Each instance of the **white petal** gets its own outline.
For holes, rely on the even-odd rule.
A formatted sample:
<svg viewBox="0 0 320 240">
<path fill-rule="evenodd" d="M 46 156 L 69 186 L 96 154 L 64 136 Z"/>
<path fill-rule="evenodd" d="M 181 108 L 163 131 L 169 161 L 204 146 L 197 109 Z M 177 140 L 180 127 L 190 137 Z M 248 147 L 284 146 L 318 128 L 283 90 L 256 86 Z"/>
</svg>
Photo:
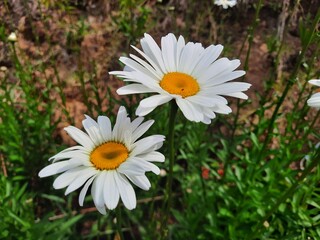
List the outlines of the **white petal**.
<svg viewBox="0 0 320 240">
<path fill-rule="evenodd" d="M 188 58 L 189 62 L 185 62 L 186 66 L 188 66 L 187 69 L 184 69 L 184 72 L 190 75 L 192 75 L 193 71 L 194 71 L 195 67 L 199 62 L 204 51 L 204 49 L 201 44 L 202 43 L 195 43 L 193 46 L 193 50 L 191 54 Z"/>
<path fill-rule="evenodd" d="M 164 61 L 164 64 L 166 68 L 167 72 L 174 72 L 177 70 L 176 65 L 176 50 L 177 40 L 175 36 L 171 33 L 164 37 L 162 37 L 161 41 L 162 57 Z"/>
<path fill-rule="evenodd" d="M 217 94 L 222 95 L 230 93 L 245 91 L 250 88 L 251 84 L 243 82 L 229 82 L 231 83 L 226 83 L 216 86 L 213 87 L 208 90 L 209 91 L 213 94 Z"/>
<path fill-rule="evenodd" d="M 106 210 L 105 205 L 99 206 L 96 205 L 97 210 L 101 213 L 101 214 L 106 215 Z"/>
<path fill-rule="evenodd" d="M 94 203 L 96 207 L 100 213 L 105 214 L 104 200 L 103 195 L 103 191 L 105 180 L 106 175 L 106 171 L 100 171 L 97 175 L 92 185 L 91 192 Z"/>
<path fill-rule="evenodd" d="M 195 95 L 185 98 L 186 101 L 189 101 L 196 104 L 203 106 L 210 107 L 214 106 L 216 103 L 215 99 L 213 98 L 208 97 L 199 95 Z"/>
<path fill-rule="evenodd" d="M 131 122 L 131 130 L 133 133 L 143 121 L 144 119 L 144 117 L 139 117 L 135 119 Z"/>
<path fill-rule="evenodd" d="M 106 177 L 105 180 L 103 193 L 104 201 L 108 209 L 113 210 L 111 209 L 115 209 L 118 204 L 120 196 L 118 188 L 115 181 L 115 175 L 118 173 L 115 171 L 107 171 Z"/>
<path fill-rule="evenodd" d="M 243 99 L 248 99 L 248 96 L 245 94 L 241 92 L 237 92 L 233 93 L 224 94 L 225 96 L 229 96 L 238 98 Z"/>
<path fill-rule="evenodd" d="M 128 176 L 131 175 L 142 175 L 147 171 L 144 169 L 144 165 L 138 161 L 130 160 L 128 160 L 126 161 L 120 165 L 117 169 L 118 172 L 124 174 Z"/>
<path fill-rule="evenodd" d="M 203 108 L 204 114 L 206 118 L 212 119 L 216 117 L 215 112 L 214 114 L 213 109 Z M 208 122 L 208 119 L 207 120 Z"/>
<path fill-rule="evenodd" d="M 155 70 L 150 64 L 136 56 L 132 54 L 130 54 L 130 57 L 134 59 L 133 61 L 132 59 L 125 57 L 120 57 L 120 61 L 131 68 L 133 70 L 142 72 L 148 75 L 152 74 L 154 78 L 158 78 L 162 76 L 157 72 Z"/>
<path fill-rule="evenodd" d="M 312 79 L 308 81 L 309 83 L 313 85 L 320 86 L 320 79 Z"/>
<path fill-rule="evenodd" d="M 115 179 L 120 195 L 123 202 L 126 208 L 130 210 L 134 209 L 136 206 L 136 196 L 133 188 L 126 178 L 120 173 L 116 174 L 115 175 Z"/>
<path fill-rule="evenodd" d="M 228 114 L 232 112 L 232 109 L 228 106 L 224 104 L 218 104 L 212 108 L 210 109 L 213 110 L 215 112 L 223 114 Z"/>
<path fill-rule="evenodd" d="M 209 79 L 215 76 L 217 76 L 230 68 L 231 64 L 231 61 L 227 58 L 221 58 L 211 64 L 205 71 L 201 72 L 197 78 L 198 82 L 203 83 L 204 83 Z"/>
<path fill-rule="evenodd" d="M 307 100 L 307 104 L 311 107 L 318 108 L 320 107 L 320 93 L 315 93 L 317 94 L 313 94 L 310 99 Z"/>
<path fill-rule="evenodd" d="M 144 190 L 149 190 L 151 186 L 151 184 L 147 177 L 144 175 L 140 176 L 128 176 L 129 180 L 135 184 L 135 185 Z"/>
<path fill-rule="evenodd" d="M 62 150 L 62 151 L 55 155 L 50 158 L 49 157 L 49 161 L 57 158 L 63 159 L 67 159 L 73 157 L 71 156 L 67 156 L 63 158 L 60 157 L 60 155 L 63 155 L 65 153 L 71 154 L 77 152 L 89 154 L 91 150 L 90 148 L 90 151 L 89 151 L 85 148 L 83 146 L 77 145 L 76 146 L 70 147 L 66 149 Z"/>
<path fill-rule="evenodd" d="M 165 156 L 159 152 L 153 151 L 154 152 L 149 152 L 144 154 L 138 155 L 136 156 L 143 159 L 147 161 L 154 162 L 164 162 L 165 160 Z"/>
<path fill-rule="evenodd" d="M 143 84 L 144 85 L 150 89 L 154 90 L 155 91 L 160 93 L 164 92 L 162 88 L 160 87 L 159 83 L 159 79 L 156 79 L 149 75 L 145 74 L 141 72 L 131 72 L 130 75 L 131 75 L 128 81 L 132 81 Z M 163 77 L 159 78 L 162 79 L 162 78 Z"/>
<path fill-rule="evenodd" d="M 150 60 L 155 63 L 157 63 L 155 65 L 157 66 L 156 70 L 165 73 L 165 68 L 162 57 L 161 51 L 159 47 L 152 37 L 148 34 L 147 35 L 145 32 L 144 37 L 140 42 L 143 50 L 149 58 L 148 60 L 146 57 L 146 61 L 147 59 L 151 64 Z"/>
<path fill-rule="evenodd" d="M 149 63 L 156 71 L 160 75 L 162 75 L 165 71 L 165 69 L 162 69 L 162 68 L 159 63 L 160 62 L 162 61 L 162 58 L 157 59 L 153 59 L 151 55 L 150 56 L 150 52 L 149 48 L 147 47 L 148 49 L 145 49 L 143 48 L 144 42 L 145 41 L 141 40 L 141 45 L 144 51 L 144 52 L 137 48 L 131 45 L 131 47 L 135 49 L 138 53 L 146 59 Z M 163 64 L 163 63 L 164 62 L 160 63 Z"/>
<path fill-rule="evenodd" d="M 141 163 L 142 161 L 144 165 L 144 169 L 147 171 L 151 171 L 155 174 L 158 175 L 160 174 L 160 170 L 159 167 L 152 163 L 144 160 L 142 159 L 140 159 Z M 138 159 L 140 158 L 135 158 Z"/>
<path fill-rule="evenodd" d="M 141 84 L 130 84 L 119 88 L 116 92 L 120 95 L 136 94 L 143 93 L 149 93 L 156 92 L 155 90 L 148 88 L 148 87 Z"/>
<path fill-rule="evenodd" d="M 206 87 L 209 87 L 221 84 L 237 78 L 242 76 L 245 75 L 246 72 L 241 70 L 236 70 L 238 71 L 233 71 L 233 72 L 217 76 L 214 77 L 207 80 L 208 81 L 203 84 L 204 89 Z"/>
<path fill-rule="evenodd" d="M 139 126 L 132 134 L 132 142 L 134 142 L 140 137 L 153 125 L 154 121 L 155 120 L 151 120 L 147 121 Z"/>
<path fill-rule="evenodd" d="M 146 107 L 141 107 L 141 106 L 140 104 L 136 110 L 136 113 L 134 113 L 138 116 L 144 116 L 153 111 L 156 107 L 157 106 L 152 107 L 144 108 Z"/>
<path fill-rule="evenodd" d="M 202 121 L 201 122 L 205 124 L 210 124 L 211 122 L 211 118 L 207 117 L 208 116 L 204 114 L 204 117 Z"/>
<path fill-rule="evenodd" d="M 67 186 L 81 173 L 83 169 L 87 169 L 87 167 L 80 166 L 80 167 L 73 168 L 63 173 L 54 180 L 53 186 L 55 189 L 59 189 L 63 188 Z"/>
<path fill-rule="evenodd" d="M 155 70 L 150 64 L 138 57 L 132 54 L 130 54 L 131 59 L 132 58 L 143 66 L 146 69 L 143 71 L 139 71 L 141 72 L 145 73 L 144 74 L 149 76 L 153 78 L 154 79 L 161 79 L 162 75 L 163 75 L 162 72 L 158 71 Z"/>
<path fill-rule="evenodd" d="M 172 98 L 172 96 L 162 95 L 161 95 L 157 94 L 159 95 L 154 95 L 150 97 L 144 99 L 140 102 L 140 106 L 144 108 L 149 108 L 156 107 L 170 101 Z"/>
<path fill-rule="evenodd" d="M 127 147 L 128 151 L 130 152 L 132 148 L 131 146 L 133 141 L 132 140 L 132 133 L 130 129 L 128 125 L 128 127 L 129 129 L 126 129 L 124 132 L 122 140 L 123 144 Z"/>
<path fill-rule="evenodd" d="M 176 53 L 176 68 L 177 70 L 180 69 L 179 65 L 180 61 L 181 53 L 183 49 L 185 46 L 185 41 L 183 37 L 184 36 L 179 36 L 177 44 Z"/>
<path fill-rule="evenodd" d="M 122 106 L 121 106 L 118 111 L 116 122 L 113 129 L 112 133 L 113 139 L 118 140 L 118 141 L 123 139 L 125 130 L 127 129 L 130 124 L 130 120 L 127 116 L 127 112 L 125 108 Z"/>
<path fill-rule="evenodd" d="M 190 69 L 190 65 L 191 65 L 194 59 L 192 58 L 193 56 L 193 54 L 196 48 L 195 49 L 194 43 L 190 42 L 188 42 L 182 50 L 179 64 L 179 68 L 178 71 L 181 72 L 189 74 L 191 73 L 193 69 Z"/>
<path fill-rule="evenodd" d="M 176 100 L 177 104 L 181 110 L 183 114 L 188 120 L 192 121 L 199 122 L 203 119 L 203 114 L 201 110 L 196 107 L 196 105 L 191 103 L 188 101 L 183 99 L 177 98 Z"/>
<path fill-rule="evenodd" d="M 109 118 L 105 116 L 99 116 L 98 119 L 98 123 L 100 132 L 102 137 L 105 142 L 109 141 L 112 137 L 111 123 Z"/>
<path fill-rule="evenodd" d="M 127 176 L 133 175 L 135 176 L 140 175 L 144 175 L 146 171 L 151 171 L 158 175 L 160 173 L 160 169 L 154 164 L 145 160 L 145 159 L 138 157 L 132 157 L 123 163 L 121 165 L 118 169 L 118 171 L 126 175 Z"/>
<path fill-rule="evenodd" d="M 79 200 L 79 205 L 82 206 L 83 206 L 83 204 L 85 197 L 86 194 L 88 189 L 92 182 L 95 178 L 97 176 L 94 176 L 92 177 L 86 182 L 84 186 L 80 192 L 78 202 Z"/>
<path fill-rule="evenodd" d="M 89 157 L 89 152 L 81 150 L 76 150 L 72 151 L 66 151 L 68 152 L 63 151 L 55 155 L 48 160 L 53 160 L 53 162 L 59 161 L 64 159 L 77 158 L 81 161 L 88 161 Z"/>
<path fill-rule="evenodd" d="M 70 136 L 72 138 L 77 142 L 83 146 L 87 149 L 93 149 L 95 145 L 94 144 L 88 135 L 84 133 L 84 132 L 73 126 L 67 126 L 69 127 L 65 127 L 64 129 Z"/>
<path fill-rule="evenodd" d="M 97 171 L 93 166 L 92 168 L 88 168 L 81 172 L 75 180 L 70 184 L 66 190 L 65 195 L 69 194 L 69 193 L 74 191 L 80 187 L 90 178 L 97 173 Z"/>
<path fill-rule="evenodd" d="M 133 150 L 132 150 L 130 155 L 132 156 L 136 156 L 136 155 L 145 153 L 149 151 L 152 151 L 153 147 L 154 146 L 159 143 L 164 141 L 165 137 L 162 135 L 154 135 L 141 139 L 133 144 Z"/>
<path fill-rule="evenodd" d="M 103 139 L 101 135 L 99 130 L 99 126 L 93 119 L 86 115 L 86 119 L 82 121 L 82 123 L 85 129 L 92 141 L 95 145 L 96 146 L 100 145 L 103 141 Z"/>
<path fill-rule="evenodd" d="M 208 68 L 210 64 L 211 64 L 218 58 L 221 53 L 223 49 L 223 46 L 221 45 L 211 45 L 205 49 L 202 54 L 201 57 L 200 61 L 197 64 L 192 73 L 193 76 L 195 76 L 195 78 L 198 78 L 200 74 Z"/>
<path fill-rule="evenodd" d="M 77 163 L 73 161 L 72 162 L 68 161 L 63 161 L 55 163 L 49 165 L 44 168 L 39 172 L 38 176 L 42 178 L 43 177 L 45 177 L 57 174 L 68 170 L 72 168 L 74 168 L 80 165 L 81 165 L 81 163 Z"/>
</svg>

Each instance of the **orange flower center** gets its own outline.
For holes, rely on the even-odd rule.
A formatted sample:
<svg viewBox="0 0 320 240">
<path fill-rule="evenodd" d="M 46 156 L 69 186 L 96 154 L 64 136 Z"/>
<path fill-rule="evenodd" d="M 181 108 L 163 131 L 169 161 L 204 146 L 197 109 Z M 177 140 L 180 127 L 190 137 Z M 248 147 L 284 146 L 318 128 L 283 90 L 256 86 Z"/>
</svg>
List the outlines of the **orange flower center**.
<svg viewBox="0 0 320 240">
<path fill-rule="evenodd" d="M 129 152 L 127 148 L 121 143 L 114 142 L 110 141 L 103 144 L 99 146 L 92 151 L 90 155 L 90 160 L 98 170 L 113 170 L 117 168 L 128 158 Z"/>
<path fill-rule="evenodd" d="M 180 95 L 184 98 L 195 95 L 198 91 L 199 93 L 200 88 L 197 81 L 193 77 L 189 75 L 184 73 L 175 72 L 172 72 L 165 74 L 159 84 L 161 87 L 163 89 L 169 93 L 172 94 Z"/>
</svg>

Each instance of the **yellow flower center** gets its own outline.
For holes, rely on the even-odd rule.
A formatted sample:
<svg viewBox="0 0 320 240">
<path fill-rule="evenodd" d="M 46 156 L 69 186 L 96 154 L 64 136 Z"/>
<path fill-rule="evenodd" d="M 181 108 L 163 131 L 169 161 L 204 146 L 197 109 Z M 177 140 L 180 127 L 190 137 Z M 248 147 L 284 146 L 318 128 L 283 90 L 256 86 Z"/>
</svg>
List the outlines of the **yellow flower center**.
<svg viewBox="0 0 320 240">
<path fill-rule="evenodd" d="M 90 155 L 90 160 L 98 170 L 112 170 L 118 168 L 122 162 L 123 163 L 128 157 L 129 153 L 127 148 L 121 143 L 114 142 L 110 141 L 103 144 L 99 146 L 92 151 Z"/>
<path fill-rule="evenodd" d="M 161 87 L 163 89 L 169 93 L 172 94 L 180 95 L 184 98 L 195 95 L 198 91 L 199 92 L 200 88 L 197 81 L 193 77 L 189 75 L 184 73 L 175 72 L 172 72 L 165 74 L 159 84 Z"/>
</svg>

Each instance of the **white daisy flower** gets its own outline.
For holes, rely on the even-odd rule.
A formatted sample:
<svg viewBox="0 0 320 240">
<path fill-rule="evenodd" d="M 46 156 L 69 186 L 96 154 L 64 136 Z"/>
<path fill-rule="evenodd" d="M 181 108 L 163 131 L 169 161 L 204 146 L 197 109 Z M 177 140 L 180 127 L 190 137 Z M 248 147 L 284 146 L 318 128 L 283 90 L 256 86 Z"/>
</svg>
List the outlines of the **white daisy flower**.
<svg viewBox="0 0 320 240">
<path fill-rule="evenodd" d="M 10 33 L 10 35 L 8 37 L 8 41 L 11 42 L 16 42 L 17 40 L 17 36 L 15 32 L 14 32 Z"/>
<path fill-rule="evenodd" d="M 178 39 L 171 33 L 161 39 L 161 45 L 162 49 L 160 49 L 152 37 L 146 33 L 140 41 L 143 51 L 133 46 L 132 47 L 144 57 L 146 61 L 130 53 L 131 58 L 121 57 L 120 61 L 126 65 L 123 71 L 114 71 L 110 73 L 121 77 L 126 81 L 134 82 L 136 83 L 118 88 L 117 93 L 121 95 L 141 93 L 149 93 L 153 92 L 158 94 L 147 98 L 141 101 L 136 111 L 137 116 L 143 116 L 151 112 L 158 106 L 174 99 L 186 118 L 191 121 L 202 122 L 207 124 L 211 123 L 211 119 L 215 118 L 215 113 L 227 114 L 231 112 L 231 108 L 227 106 L 228 102 L 221 95 L 247 99 L 247 95 L 241 92 L 248 89 L 252 84 L 241 82 L 229 82 L 229 81 L 244 75 L 245 71 L 234 71 L 240 64 L 239 60 L 230 60 L 226 58 L 217 59 L 223 49 L 223 45 L 211 45 L 204 49 L 200 43 L 189 42 L 186 44 L 182 35 Z"/>
<path fill-rule="evenodd" d="M 237 3 L 237 1 L 235 0 L 215 0 L 214 3 L 216 5 L 221 6 L 225 9 L 229 8 L 227 7 L 232 7 L 236 5 Z"/>
<path fill-rule="evenodd" d="M 17 34 L 16 36 L 15 32 L 11 32 L 7 39 L 8 39 L 8 41 L 12 42 L 16 42 L 17 40 Z"/>
<path fill-rule="evenodd" d="M 155 120 L 150 120 L 142 123 L 144 118 L 140 117 L 131 122 L 124 107 L 120 107 L 114 127 L 112 130 L 109 118 L 104 116 L 99 116 L 97 122 L 88 116 L 82 122 L 87 134 L 75 127 L 69 126 L 65 128 L 66 132 L 80 145 L 74 146 L 64 150 L 49 159 L 54 163 L 46 167 L 39 172 L 39 177 L 45 177 L 60 173 L 62 173 L 53 183 L 54 189 L 59 189 L 67 187 L 65 194 L 68 194 L 83 186 L 79 196 L 79 203 L 82 207 L 85 196 L 90 185 L 92 184 L 91 191 L 94 203 L 100 213 L 105 214 L 107 209 L 116 209 L 120 196 L 126 208 L 131 209 L 136 208 L 136 198 L 134 190 L 129 180 L 137 186 L 144 190 L 148 190 L 151 185 L 144 172 L 151 171 L 156 174 L 160 174 L 160 169 L 151 162 L 164 162 L 164 155 L 156 151 L 162 146 L 164 139 L 164 135 L 153 135 L 138 140 L 151 126 Z"/>
<path fill-rule="evenodd" d="M 318 92 L 314 94 L 310 97 L 311 98 L 307 100 L 307 104 L 311 107 L 318 108 L 319 110 L 320 106 L 320 92 Z M 315 85 L 320 87 L 320 79 L 313 79 L 308 81 L 310 84 Z"/>
</svg>

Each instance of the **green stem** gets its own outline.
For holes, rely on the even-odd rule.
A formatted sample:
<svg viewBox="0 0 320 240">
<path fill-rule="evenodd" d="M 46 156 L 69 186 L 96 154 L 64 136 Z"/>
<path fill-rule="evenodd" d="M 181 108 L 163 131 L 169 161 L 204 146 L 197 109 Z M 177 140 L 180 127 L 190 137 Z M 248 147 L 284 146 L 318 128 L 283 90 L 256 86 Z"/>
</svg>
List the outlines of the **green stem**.
<svg viewBox="0 0 320 240">
<path fill-rule="evenodd" d="M 175 101 L 171 101 L 170 104 L 169 128 L 168 138 L 169 150 L 169 169 L 166 187 L 165 199 L 164 200 L 163 207 L 164 213 L 161 224 L 161 239 L 165 239 L 168 233 L 168 224 L 167 224 L 170 213 L 170 211 L 172 203 L 172 191 L 173 173 L 173 169 L 175 157 L 174 138 L 174 133 L 175 121 L 177 113 L 178 107 Z"/>
<path fill-rule="evenodd" d="M 318 148 L 314 156 L 312 161 L 308 167 L 304 169 L 304 170 L 300 176 L 296 181 L 277 201 L 271 209 L 267 213 L 263 219 L 259 221 L 253 235 L 250 239 L 254 239 L 259 233 L 262 227 L 264 222 L 268 220 L 268 219 L 273 213 L 277 211 L 280 204 L 285 202 L 297 189 L 298 188 L 300 183 L 305 179 L 307 175 L 311 173 L 311 172 L 320 162 L 320 148 Z"/>
<path fill-rule="evenodd" d="M 121 222 L 122 224 L 121 215 L 121 210 L 119 206 L 116 209 L 116 223 L 117 229 L 120 239 L 120 240 L 124 240 L 125 239 L 123 234 L 122 229 Z"/>
</svg>

